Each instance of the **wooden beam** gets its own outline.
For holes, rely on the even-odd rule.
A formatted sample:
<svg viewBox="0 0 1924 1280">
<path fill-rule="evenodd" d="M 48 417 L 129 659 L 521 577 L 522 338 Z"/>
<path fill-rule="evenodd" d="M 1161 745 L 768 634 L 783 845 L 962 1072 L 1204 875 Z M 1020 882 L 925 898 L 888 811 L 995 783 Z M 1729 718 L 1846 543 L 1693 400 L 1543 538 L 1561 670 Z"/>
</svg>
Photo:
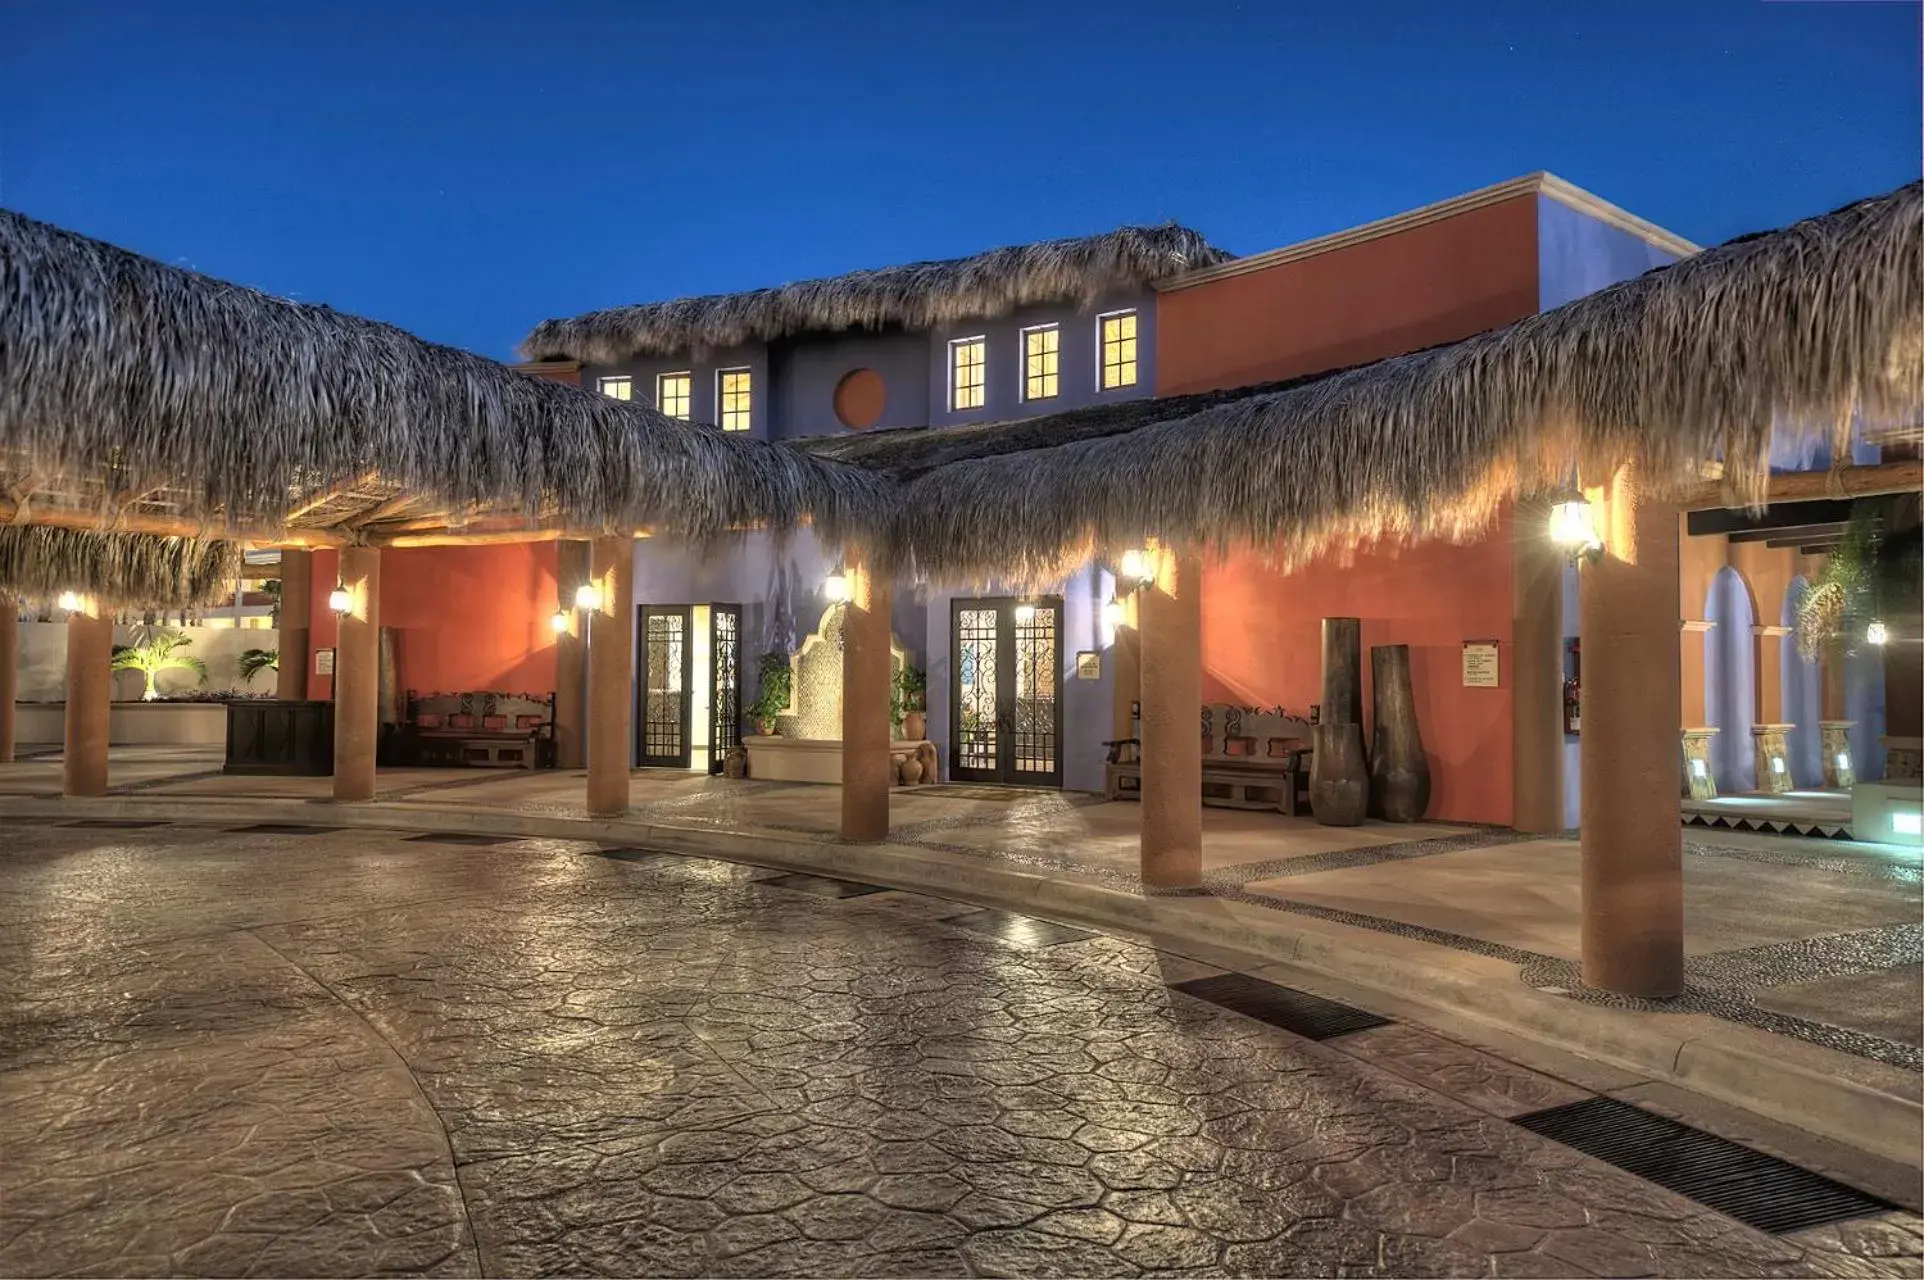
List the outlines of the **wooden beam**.
<svg viewBox="0 0 1924 1280">
<path fill-rule="evenodd" d="M 1761 524 L 1757 527 L 1731 532 L 1728 539 L 1733 543 L 1765 541 L 1774 543 L 1801 539 L 1811 542 L 1821 541 L 1834 535 L 1841 535 L 1849 529 L 1849 521 L 1819 521 L 1806 523 Z"/>
<path fill-rule="evenodd" d="M 1924 461 L 1909 460 L 1836 470 L 1783 473 L 1771 476 L 1764 498 L 1766 503 L 1867 497 L 1924 490 Z M 1745 508 L 1746 503 L 1717 482 L 1686 491 L 1680 505 L 1686 511 Z"/>
<path fill-rule="evenodd" d="M 365 539 L 367 545 L 393 548 L 497 545 L 517 543 L 538 543 L 565 540 L 590 541 L 598 537 L 619 536 L 588 530 L 549 526 L 535 526 L 519 528 L 473 528 L 461 530 L 446 529 L 431 531 L 369 534 Z M 627 535 L 638 540 L 654 536 L 650 529 L 639 529 Z"/>
<path fill-rule="evenodd" d="M 329 503 L 363 485 L 374 482 L 378 477 L 378 472 L 369 471 L 356 478 L 344 480 L 290 509 L 286 517 L 290 522 Z"/>
<path fill-rule="evenodd" d="M 124 513 L 111 521 L 103 521 L 99 512 L 69 508 L 34 506 L 29 509 L 23 504 L 0 502 L 0 519 L 10 522 L 19 511 L 25 511 L 21 524 L 110 532 L 148 533 L 164 536 L 221 538 L 243 541 L 259 546 L 314 547 L 339 547 L 347 540 L 339 535 L 317 530 L 265 530 L 254 526 L 226 527 L 184 518 Z"/>
</svg>

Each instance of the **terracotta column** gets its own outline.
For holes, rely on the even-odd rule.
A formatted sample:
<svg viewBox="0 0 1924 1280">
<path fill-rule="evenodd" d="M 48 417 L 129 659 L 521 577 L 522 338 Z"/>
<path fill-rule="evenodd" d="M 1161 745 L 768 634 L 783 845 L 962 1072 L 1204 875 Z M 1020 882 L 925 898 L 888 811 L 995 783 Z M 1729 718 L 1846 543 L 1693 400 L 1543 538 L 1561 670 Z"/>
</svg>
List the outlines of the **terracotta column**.
<svg viewBox="0 0 1924 1280">
<path fill-rule="evenodd" d="M 1519 832 L 1556 833 L 1565 828 L 1563 772 L 1564 747 L 1562 590 L 1567 558 L 1548 536 L 1549 502 L 1527 498 L 1516 505 L 1513 515 L 1513 655 L 1512 659 L 1513 769 L 1513 824 Z"/>
<path fill-rule="evenodd" d="M 1683 907 L 1677 723 L 1681 694 L 1679 663 L 1679 569 L 1676 507 L 1642 493 L 1635 468 L 1623 468 L 1587 497 L 1598 509 L 1605 545 L 1602 557 L 1581 569 L 1581 626 L 1584 662 L 1581 816 L 1581 948 L 1583 981 L 1592 986 L 1640 998 L 1676 995 L 1683 987 Z"/>
<path fill-rule="evenodd" d="M 112 691 L 112 659 L 113 625 L 111 616 L 94 616 L 101 606 L 89 600 L 84 610 L 68 616 L 67 667 L 63 761 L 63 794 L 70 796 L 97 796 L 106 793 L 108 778 L 108 752 Z"/>
<path fill-rule="evenodd" d="M 624 535 L 598 538 L 591 543 L 590 572 L 601 596 L 601 607 L 588 615 L 588 702 L 586 710 L 587 778 L 587 808 L 593 816 L 619 816 L 629 808 L 632 753 L 633 670 L 635 609 L 633 599 L 633 538 Z"/>
<path fill-rule="evenodd" d="M 841 835 L 852 841 L 882 841 L 889 832 L 892 763 L 890 753 L 890 650 L 891 582 L 885 575 L 874 572 L 860 556 L 850 551 L 844 562 L 850 593 L 843 625 L 842 753 Z"/>
<path fill-rule="evenodd" d="M 1155 548 L 1156 582 L 1142 590 L 1140 655 L 1142 764 L 1141 877 L 1146 886 L 1166 888 L 1199 886 L 1202 878 L 1201 731 L 1201 564 L 1198 556 Z"/>
<path fill-rule="evenodd" d="M 15 751 L 19 653 L 18 602 L 0 593 L 0 764 L 14 761 Z"/>
<path fill-rule="evenodd" d="M 339 579 L 351 598 L 351 609 L 339 617 L 333 683 L 335 708 L 333 798 L 338 802 L 370 801 L 376 792 L 376 753 L 379 729 L 379 629 L 380 549 L 350 545 L 339 552 Z"/>
<path fill-rule="evenodd" d="M 280 579 L 281 585 L 278 630 L 278 665 L 275 698 L 285 700 L 304 700 L 307 695 L 307 676 L 310 663 L 313 554 L 311 550 L 286 548 L 281 551 Z"/>
<path fill-rule="evenodd" d="M 557 609 L 569 618 L 569 629 L 556 633 L 556 695 L 555 714 L 556 758 L 559 768 L 582 768 L 586 759 L 584 714 L 586 669 L 583 642 L 584 615 L 575 608 L 576 591 L 590 579 L 590 544 L 584 540 L 561 540 L 557 545 Z"/>
</svg>

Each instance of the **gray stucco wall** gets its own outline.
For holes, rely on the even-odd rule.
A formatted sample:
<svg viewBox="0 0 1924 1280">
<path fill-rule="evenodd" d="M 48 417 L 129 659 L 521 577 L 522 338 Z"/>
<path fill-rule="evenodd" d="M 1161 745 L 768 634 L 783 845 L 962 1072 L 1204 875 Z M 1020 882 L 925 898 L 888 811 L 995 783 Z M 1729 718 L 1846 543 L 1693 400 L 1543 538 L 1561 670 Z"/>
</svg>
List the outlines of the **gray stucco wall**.
<svg viewBox="0 0 1924 1280">
<path fill-rule="evenodd" d="M 779 344 L 771 354 L 775 391 L 776 415 L 772 426 L 776 439 L 846 432 L 847 428 L 834 415 L 833 394 L 841 379 L 854 370 L 869 368 L 882 378 L 885 389 L 884 413 L 871 429 L 924 426 L 929 423 L 928 385 L 925 375 L 929 347 L 927 334 L 889 332 L 815 337 Z"/>
</svg>

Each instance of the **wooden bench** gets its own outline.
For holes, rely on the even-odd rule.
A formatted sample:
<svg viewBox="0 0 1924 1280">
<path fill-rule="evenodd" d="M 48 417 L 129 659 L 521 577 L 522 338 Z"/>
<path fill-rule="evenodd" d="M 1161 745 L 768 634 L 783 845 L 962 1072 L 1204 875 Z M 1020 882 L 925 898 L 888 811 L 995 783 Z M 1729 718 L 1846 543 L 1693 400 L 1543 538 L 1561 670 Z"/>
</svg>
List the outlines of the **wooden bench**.
<svg viewBox="0 0 1924 1280">
<path fill-rule="evenodd" d="M 400 731 L 405 755 L 416 764 L 512 768 L 551 768 L 555 765 L 554 694 L 543 696 L 489 692 L 433 693 L 424 696 L 410 690 L 407 701 L 407 718 Z"/>
<path fill-rule="evenodd" d="M 1307 814 L 1311 756 L 1309 723 L 1281 710 L 1213 704 L 1202 708 L 1202 734 L 1199 746 L 1203 757 L 1202 800 L 1205 805 L 1254 810 L 1273 809 L 1289 815 Z M 1140 738 L 1129 738 L 1103 744 L 1110 749 L 1105 770 L 1105 797 L 1110 800 L 1140 800 L 1141 788 Z"/>
</svg>

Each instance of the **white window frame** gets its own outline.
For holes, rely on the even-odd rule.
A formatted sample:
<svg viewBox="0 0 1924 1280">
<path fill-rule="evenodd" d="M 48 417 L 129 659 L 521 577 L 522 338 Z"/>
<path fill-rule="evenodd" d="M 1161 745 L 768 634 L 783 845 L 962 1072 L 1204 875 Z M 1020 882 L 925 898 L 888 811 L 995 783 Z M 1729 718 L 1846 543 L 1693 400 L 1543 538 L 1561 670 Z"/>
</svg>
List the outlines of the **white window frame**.
<svg viewBox="0 0 1924 1280">
<path fill-rule="evenodd" d="M 1062 345 L 1062 325 L 1058 322 L 1047 322 L 1023 327 L 1019 330 L 1018 355 L 1018 397 L 1020 403 L 1030 403 L 1043 400 L 1059 399 L 1061 395 Z M 1056 362 L 1055 375 L 1057 379 L 1057 390 L 1053 395 L 1034 397 L 1029 396 L 1028 334 L 1044 331 L 1055 331 L 1057 335 Z"/>
<path fill-rule="evenodd" d="M 608 389 L 610 384 L 619 383 L 624 383 L 628 385 L 629 394 L 626 400 L 632 403 L 633 395 L 633 375 L 605 375 L 597 378 L 596 388 L 599 393 L 610 398 L 623 399 L 611 395 Z"/>
<path fill-rule="evenodd" d="M 968 413 L 984 411 L 988 406 L 989 375 L 988 344 L 986 333 L 949 339 L 945 353 L 945 378 L 948 388 L 949 413 Z M 964 408 L 958 407 L 957 400 L 958 385 L 956 357 L 957 348 L 972 344 L 980 344 L 982 357 L 980 362 L 981 378 L 980 388 L 982 399 L 980 404 Z"/>
<path fill-rule="evenodd" d="M 753 376 L 755 371 L 753 366 L 732 366 L 716 369 L 714 386 L 715 390 L 714 413 L 716 427 L 730 434 L 752 434 L 754 422 L 754 406 L 759 394 Z M 729 428 L 724 423 L 723 379 L 726 374 L 749 374 L 749 425 L 742 428 Z"/>
<path fill-rule="evenodd" d="M 692 386 L 692 370 L 658 372 L 655 376 L 654 399 L 653 403 L 657 411 L 669 417 L 684 421 L 692 421 L 693 415 Z M 664 405 L 663 390 L 664 381 L 672 378 L 678 378 L 686 380 L 687 390 L 686 401 L 688 410 L 684 416 L 670 413 Z"/>
<path fill-rule="evenodd" d="M 1097 314 L 1095 328 L 1095 353 L 1094 384 L 1097 395 L 1127 392 L 1142 386 L 1141 368 L 1142 334 L 1142 321 L 1140 308 L 1130 307 Z M 1135 338 L 1137 355 L 1135 361 L 1137 376 L 1135 382 L 1115 387 L 1105 387 L 1103 375 L 1105 366 L 1103 332 L 1105 320 L 1133 315 L 1137 321 Z"/>
</svg>

